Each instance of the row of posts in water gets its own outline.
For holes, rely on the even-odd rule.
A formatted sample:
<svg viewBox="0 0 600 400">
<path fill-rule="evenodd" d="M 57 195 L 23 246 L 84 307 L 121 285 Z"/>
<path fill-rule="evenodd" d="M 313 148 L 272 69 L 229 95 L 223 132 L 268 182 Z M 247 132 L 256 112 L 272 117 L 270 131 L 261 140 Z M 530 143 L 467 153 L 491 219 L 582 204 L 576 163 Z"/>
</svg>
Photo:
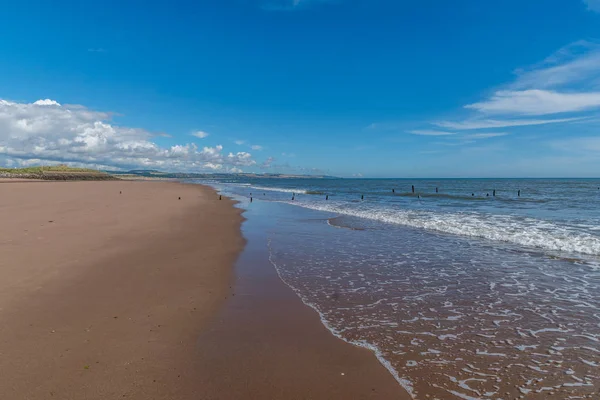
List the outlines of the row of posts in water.
<svg viewBox="0 0 600 400">
<path fill-rule="evenodd" d="M 412 194 L 415 194 L 415 187 L 413 184 L 411 187 Z M 496 197 L 496 191 L 495 188 L 492 192 L 492 197 Z M 290 200 L 294 201 L 295 199 L 296 194 L 292 192 L 292 199 Z M 521 189 L 517 191 L 517 196 L 520 197 L 521 193 Z M 250 202 L 253 202 L 252 192 L 251 194 L 250 192 Z M 438 187 L 435 188 L 435 193 L 439 193 Z M 329 196 L 330 195 L 326 195 L 324 200 L 328 200 Z M 361 195 L 361 200 L 364 200 L 364 195 Z M 487 192 L 486 197 L 488 197 L 491 195 Z M 395 189 L 392 189 L 392 193 L 395 193 Z M 472 197 L 476 196 L 474 195 L 476 194 L 472 193 Z M 221 200 L 221 196 L 219 196 L 219 200 Z M 419 193 L 418 198 L 421 198 Z M 264 192 L 262 196 L 265 196 Z"/>
</svg>

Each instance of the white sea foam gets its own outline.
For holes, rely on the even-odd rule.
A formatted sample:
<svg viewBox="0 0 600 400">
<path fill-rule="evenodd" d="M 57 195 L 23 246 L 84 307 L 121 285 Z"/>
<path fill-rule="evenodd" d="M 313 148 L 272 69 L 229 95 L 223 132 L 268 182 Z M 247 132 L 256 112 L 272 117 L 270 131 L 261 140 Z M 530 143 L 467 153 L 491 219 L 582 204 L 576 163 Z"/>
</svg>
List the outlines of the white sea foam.
<svg viewBox="0 0 600 400">
<path fill-rule="evenodd" d="M 287 235 L 281 235 L 276 231 L 268 237 L 269 258 L 282 281 L 295 291 L 305 304 L 314 309 L 332 334 L 355 345 L 371 349 L 396 380 L 416 399 L 428 394 L 437 398 L 488 399 L 510 394 L 511 398 L 534 396 L 538 393 L 555 396 L 548 391 L 562 388 L 563 399 L 586 393 L 598 379 L 593 372 L 600 364 L 598 345 L 600 335 L 596 334 L 600 317 L 596 312 L 600 307 L 595 297 L 600 276 L 597 271 L 576 263 L 569 268 L 565 260 L 549 260 L 536 252 L 514 252 L 512 246 L 472 246 L 471 242 L 448 235 L 429 235 L 419 229 L 375 229 L 366 233 L 343 230 L 334 235 L 324 223 L 299 224 L 283 221 L 278 225 Z M 364 211 L 370 205 L 353 204 L 348 207 Z M 575 378 L 565 371 L 575 371 L 583 378 Z M 402 240 L 394 240 L 390 232 L 400 236 Z M 353 218 L 342 218 L 352 226 Z M 287 213 L 289 207 L 275 207 Z M 335 200 L 330 205 L 344 207 Z M 301 195 L 302 202 L 313 201 Z M 369 227 L 368 221 L 356 221 Z M 524 224 L 535 224 L 530 218 Z"/>
<path fill-rule="evenodd" d="M 252 188 L 257 190 L 260 191 L 272 191 L 286 193 L 291 193 L 306 194 L 307 190 L 306 189 L 290 188 L 270 187 L 256 186 L 252 186 Z"/>
<path fill-rule="evenodd" d="M 354 207 L 346 203 L 338 203 L 334 201 L 317 203 L 313 202 L 294 202 L 290 204 L 321 211 L 356 217 L 458 235 L 482 238 L 488 240 L 505 242 L 528 247 L 554 251 L 600 255 L 600 237 L 573 227 L 559 225 L 555 223 L 531 218 L 523 218 L 506 215 L 492 215 L 472 212 L 450 213 L 416 210 L 395 209 L 376 205 Z"/>
<path fill-rule="evenodd" d="M 408 394 L 412 399 L 416 398 L 412 382 L 408 379 L 400 376 L 398 372 L 387 359 L 385 359 L 380 349 L 376 346 L 365 341 L 352 341 L 345 338 L 341 335 L 341 333 L 331 326 L 317 306 L 307 298 L 298 290 L 284 279 L 279 268 L 273 259 L 269 241 L 268 245 L 269 249 L 269 260 L 275 269 L 281 281 L 296 293 L 304 304 L 310 307 L 317 312 L 323 325 L 336 337 L 348 343 L 371 350 L 375 355 L 378 360 L 390 373 L 394 378 Z"/>
</svg>

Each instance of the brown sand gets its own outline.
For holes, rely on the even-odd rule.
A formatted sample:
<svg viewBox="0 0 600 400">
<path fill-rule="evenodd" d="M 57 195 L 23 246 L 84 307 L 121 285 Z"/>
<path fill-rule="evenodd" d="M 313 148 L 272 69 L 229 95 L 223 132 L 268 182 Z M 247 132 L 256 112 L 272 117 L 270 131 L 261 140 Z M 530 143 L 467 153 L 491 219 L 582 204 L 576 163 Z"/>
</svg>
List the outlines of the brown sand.
<svg viewBox="0 0 600 400">
<path fill-rule="evenodd" d="M 186 399 L 202 389 L 195 384 L 189 365 L 193 365 L 195 343 L 202 326 L 228 295 L 233 263 L 244 243 L 239 231 L 242 218 L 230 201 L 219 201 L 211 190 L 196 186 L 159 182 L 61 182 L 0 183 L 0 399 L 110 399 L 123 398 L 146 399 Z"/>
<path fill-rule="evenodd" d="M 127 182 L 2 182 L 0 188 L 0 399 L 170 399 L 399 398 L 401 389 L 370 352 L 346 344 L 330 335 L 321 325 L 315 313 L 303 306 L 291 291 L 275 278 L 271 265 L 251 251 L 244 261 L 260 267 L 254 289 L 272 287 L 266 296 L 231 303 L 219 312 L 227 298 L 232 299 L 232 266 L 244 244 L 239 228 L 242 218 L 229 200 L 219 201 L 212 189 L 166 182 Z"/>
</svg>

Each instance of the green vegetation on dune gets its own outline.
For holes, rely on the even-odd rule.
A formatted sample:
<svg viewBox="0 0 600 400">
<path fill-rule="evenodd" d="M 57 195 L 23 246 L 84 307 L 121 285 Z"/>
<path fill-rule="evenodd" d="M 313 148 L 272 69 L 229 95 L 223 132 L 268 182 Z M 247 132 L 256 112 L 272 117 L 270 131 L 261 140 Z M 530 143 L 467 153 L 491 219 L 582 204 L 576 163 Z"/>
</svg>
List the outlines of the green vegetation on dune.
<svg viewBox="0 0 600 400">
<path fill-rule="evenodd" d="M 76 168 L 70 167 L 63 165 L 57 165 L 55 166 L 38 166 L 22 168 L 0 168 L 0 173 L 14 174 L 16 175 L 31 174 L 38 175 L 36 174 L 53 173 L 103 173 L 97 170 L 82 168 Z"/>
<path fill-rule="evenodd" d="M 28 179 L 68 181 L 71 180 L 116 180 L 117 178 L 105 172 L 86 168 L 75 168 L 64 165 L 56 165 L 54 166 L 38 166 L 22 168 L 0 168 L 0 178 L 9 179 Z"/>
</svg>

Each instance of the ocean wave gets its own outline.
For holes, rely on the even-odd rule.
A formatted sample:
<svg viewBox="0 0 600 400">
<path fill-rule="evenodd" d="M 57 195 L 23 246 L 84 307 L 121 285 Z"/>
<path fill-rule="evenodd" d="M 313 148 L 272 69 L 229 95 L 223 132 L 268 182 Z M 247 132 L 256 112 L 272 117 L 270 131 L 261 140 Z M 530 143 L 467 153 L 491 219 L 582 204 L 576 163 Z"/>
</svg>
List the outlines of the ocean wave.
<svg viewBox="0 0 600 400">
<path fill-rule="evenodd" d="M 289 193 L 306 194 L 307 190 L 304 189 L 290 188 L 270 187 L 254 186 L 251 187 L 259 191 L 274 191 L 278 192 Z"/>
<path fill-rule="evenodd" d="M 416 210 L 404 210 L 379 207 L 375 207 L 368 209 L 354 208 L 332 202 L 327 204 L 305 203 L 294 202 L 290 204 L 316 210 L 368 219 L 388 223 L 407 226 L 456 235 L 482 238 L 487 240 L 503 242 L 528 247 L 561 252 L 579 253 L 591 255 L 600 255 L 600 237 L 569 226 L 561 226 L 556 223 L 537 219 L 469 212 L 455 213 L 446 213 Z"/>
</svg>

